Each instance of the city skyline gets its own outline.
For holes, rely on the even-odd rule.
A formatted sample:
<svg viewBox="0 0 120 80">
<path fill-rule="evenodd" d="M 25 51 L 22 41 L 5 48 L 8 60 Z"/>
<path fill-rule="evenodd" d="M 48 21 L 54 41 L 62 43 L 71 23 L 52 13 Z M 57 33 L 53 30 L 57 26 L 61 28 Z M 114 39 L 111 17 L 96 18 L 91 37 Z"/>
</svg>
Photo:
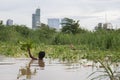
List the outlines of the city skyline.
<svg viewBox="0 0 120 80">
<path fill-rule="evenodd" d="M 76 20 L 80 20 L 80 25 L 84 28 L 89 29 L 93 29 L 99 22 L 104 23 L 105 23 L 105 21 L 109 22 L 113 24 L 113 26 L 117 27 L 120 26 L 120 9 L 119 11 L 120 5 L 119 6 L 120 2 L 119 0 L 75 0 L 77 1 L 71 0 L 51 0 L 53 1 L 47 0 L 43 0 L 45 1 L 39 0 L 19 0 L 21 1 L 15 0 L 9 0 L 9 4 L 7 0 L 1 0 L 0 5 L 0 20 L 3 20 L 4 22 L 8 19 L 10 19 L 14 20 L 15 24 L 22 24 L 27 26 L 31 28 L 32 26 L 32 15 L 30 14 L 34 13 L 34 10 L 39 7 L 41 10 L 41 22 L 47 24 L 47 19 L 50 18 L 62 18 L 66 17 L 71 18 Z M 105 20 L 105 15 L 107 15 L 107 20 Z"/>
</svg>

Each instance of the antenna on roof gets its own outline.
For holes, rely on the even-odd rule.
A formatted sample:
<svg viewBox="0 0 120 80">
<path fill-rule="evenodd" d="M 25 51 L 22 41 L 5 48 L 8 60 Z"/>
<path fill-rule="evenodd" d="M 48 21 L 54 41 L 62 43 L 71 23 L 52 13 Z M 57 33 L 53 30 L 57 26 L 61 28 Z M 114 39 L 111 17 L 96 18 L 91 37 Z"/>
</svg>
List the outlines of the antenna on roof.
<svg viewBox="0 0 120 80">
<path fill-rule="evenodd" d="M 35 5 L 37 8 L 41 8 L 40 7 L 39 3 L 40 4 L 39 0 L 37 0 L 35 1 Z"/>
<path fill-rule="evenodd" d="M 40 6 L 39 3 L 40 5 L 40 0 L 38 0 L 38 8 L 40 8 Z"/>
<path fill-rule="evenodd" d="M 107 23 L 107 13 L 105 13 L 105 23 Z"/>
</svg>

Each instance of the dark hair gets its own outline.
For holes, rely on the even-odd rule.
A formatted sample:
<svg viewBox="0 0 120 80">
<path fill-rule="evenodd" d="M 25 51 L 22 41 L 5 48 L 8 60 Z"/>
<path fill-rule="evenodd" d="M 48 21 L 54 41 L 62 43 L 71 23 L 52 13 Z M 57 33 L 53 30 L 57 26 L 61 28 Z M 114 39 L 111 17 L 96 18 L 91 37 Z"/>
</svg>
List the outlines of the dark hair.
<svg viewBox="0 0 120 80">
<path fill-rule="evenodd" d="M 38 57 L 41 61 L 45 56 L 45 52 L 44 51 L 40 51 L 38 55 Z"/>
</svg>

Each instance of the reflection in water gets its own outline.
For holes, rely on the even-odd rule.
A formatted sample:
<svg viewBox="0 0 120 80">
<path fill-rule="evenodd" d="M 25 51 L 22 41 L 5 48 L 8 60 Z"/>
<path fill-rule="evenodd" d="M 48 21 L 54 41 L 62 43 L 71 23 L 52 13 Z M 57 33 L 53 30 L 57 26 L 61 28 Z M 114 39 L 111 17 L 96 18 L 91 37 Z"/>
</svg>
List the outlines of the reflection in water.
<svg viewBox="0 0 120 80">
<path fill-rule="evenodd" d="M 44 70 L 45 65 L 43 60 L 38 60 L 38 64 L 41 70 Z"/>
<path fill-rule="evenodd" d="M 33 71 L 32 69 L 31 71 L 31 64 L 36 60 L 31 60 L 28 64 L 28 65 L 23 68 L 19 69 L 19 72 L 17 78 L 18 79 L 21 77 L 26 76 L 26 79 L 31 79 L 31 76 L 36 74 L 37 72 L 36 66 Z M 44 70 L 45 65 L 43 60 L 38 60 L 38 65 L 42 71 L 43 70 Z"/>
<path fill-rule="evenodd" d="M 77 63 L 71 63 L 59 61 L 58 59 L 56 60 L 45 59 L 45 65 L 44 62 L 42 60 L 38 61 L 39 60 L 31 60 L 31 61 L 28 59 L 7 59 L 9 58 L 5 59 L 4 60 L 5 63 L 11 62 L 11 61 L 15 63 L 16 64 L 10 65 L 0 65 L 0 80 L 49 80 L 47 79 L 52 80 L 92 80 L 90 79 L 99 75 L 104 75 L 101 73 L 97 73 L 88 78 L 88 77 L 92 72 L 96 71 L 100 71 L 103 70 L 101 71 L 105 70 L 99 66 L 101 66 L 99 63 L 95 62 L 94 66 L 92 61 L 82 60 L 81 60 Z M 120 80 L 120 68 L 120 63 L 113 63 L 115 64 L 111 66 L 114 71 L 118 71 L 116 72 L 119 73 L 114 75 L 119 76 L 119 79 L 117 80 Z M 26 63 L 27 61 L 27 65 L 25 65 Z M 19 66 L 23 65 L 22 66 L 22 67 Z M 2 62 L 1 60 L 0 62 Z M 105 80 L 104 78 L 103 80 Z M 44 69 L 46 70 L 43 70 Z"/>
</svg>

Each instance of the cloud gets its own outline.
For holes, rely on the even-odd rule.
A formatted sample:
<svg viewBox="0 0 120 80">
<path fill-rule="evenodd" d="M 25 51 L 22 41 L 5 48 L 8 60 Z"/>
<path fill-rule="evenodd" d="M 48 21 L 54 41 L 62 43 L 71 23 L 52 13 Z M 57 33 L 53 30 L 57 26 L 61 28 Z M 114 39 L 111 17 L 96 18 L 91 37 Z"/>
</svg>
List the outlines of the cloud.
<svg viewBox="0 0 120 80">
<path fill-rule="evenodd" d="M 9 18 L 13 18 L 15 23 L 22 24 L 22 23 L 28 25 L 26 26 L 31 26 L 32 17 L 31 19 L 31 17 L 33 13 L 34 13 L 36 8 L 40 7 L 41 9 L 41 18 L 42 22 L 46 23 L 47 22 L 47 18 L 52 17 L 54 18 L 69 17 L 76 19 L 79 19 L 81 21 L 82 25 L 89 29 L 94 27 L 90 27 L 90 26 L 94 26 L 99 22 L 105 22 L 105 14 L 107 13 L 109 21 L 112 22 L 118 23 L 119 25 L 120 21 L 118 18 L 120 18 L 119 13 L 120 15 L 120 10 L 119 12 L 120 6 L 120 0 L 8 0 L 1 0 L 0 3 L 0 19 L 1 19 L 5 20 Z"/>
</svg>

